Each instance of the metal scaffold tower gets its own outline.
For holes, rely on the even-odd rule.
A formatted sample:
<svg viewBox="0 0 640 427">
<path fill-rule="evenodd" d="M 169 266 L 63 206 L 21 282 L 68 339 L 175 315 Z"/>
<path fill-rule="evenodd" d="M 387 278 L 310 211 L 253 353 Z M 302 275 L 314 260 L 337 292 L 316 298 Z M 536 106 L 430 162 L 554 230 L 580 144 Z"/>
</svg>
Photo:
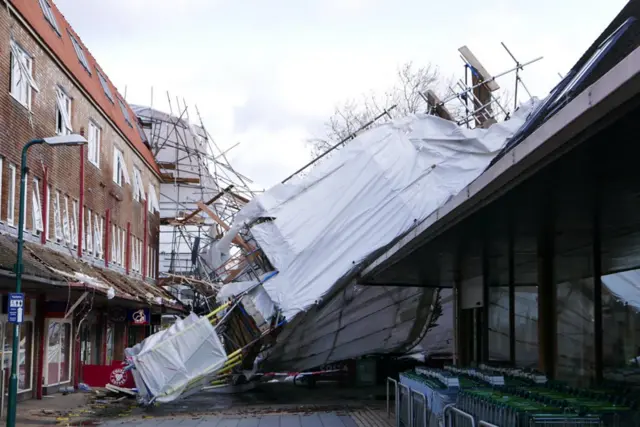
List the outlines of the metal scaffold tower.
<svg viewBox="0 0 640 427">
<path fill-rule="evenodd" d="M 246 272 L 238 272 L 242 267 L 241 259 L 256 246 L 251 244 L 249 236 L 238 235 L 230 244 L 227 253 L 220 253 L 214 248 L 229 229 L 235 215 L 253 196 L 252 181 L 234 169 L 228 160 L 227 152 L 239 144 L 222 151 L 205 128 L 197 106 L 191 111 L 184 101 L 176 99 L 175 106 L 167 92 L 169 113 L 153 109 L 153 90 L 150 106 L 132 105 L 161 171 L 161 178 L 159 206 L 161 219 L 160 234 L 159 269 L 161 283 L 169 288 L 183 302 L 197 305 L 204 301 L 197 301 L 216 292 L 212 283 L 225 283 L 233 273 L 235 279 Z"/>
</svg>

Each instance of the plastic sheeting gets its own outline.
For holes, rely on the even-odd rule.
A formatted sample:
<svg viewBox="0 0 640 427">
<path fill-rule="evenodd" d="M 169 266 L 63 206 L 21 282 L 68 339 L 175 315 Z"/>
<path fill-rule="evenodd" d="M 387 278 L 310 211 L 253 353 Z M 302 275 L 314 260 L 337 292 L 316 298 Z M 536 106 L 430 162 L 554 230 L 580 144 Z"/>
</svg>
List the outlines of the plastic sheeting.
<svg viewBox="0 0 640 427">
<path fill-rule="evenodd" d="M 191 391 L 200 390 L 217 371 L 222 368 L 227 359 L 227 355 L 214 327 L 207 317 L 200 317 L 192 313 L 187 318 L 178 320 L 168 329 L 152 335 L 133 347 L 126 350 L 126 354 L 131 360 L 134 366 L 132 373 L 141 398 L 146 401 L 156 400 L 160 402 L 169 402 Z"/>
<path fill-rule="evenodd" d="M 492 125 L 489 129 L 467 129 L 434 116 L 414 115 L 378 126 L 361 134 L 332 156 L 316 166 L 305 176 L 297 176 L 286 183 L 277 185 L 251 201 L 236 215 L 234 224 L 248 224 L 259 218 L 274 218 L 251 227 L 252 234 L 272 264 L 281 274 L 263 285 L 267 294 L 289 319 L 311 306 L 328 293 L 337 281 L 347 274 L 368 255 L 392 241 L 426 218 L 480 175 L 524 122 L 538 101 L 532 100 L 521 106 L 508 121 Z"/>
</svg>

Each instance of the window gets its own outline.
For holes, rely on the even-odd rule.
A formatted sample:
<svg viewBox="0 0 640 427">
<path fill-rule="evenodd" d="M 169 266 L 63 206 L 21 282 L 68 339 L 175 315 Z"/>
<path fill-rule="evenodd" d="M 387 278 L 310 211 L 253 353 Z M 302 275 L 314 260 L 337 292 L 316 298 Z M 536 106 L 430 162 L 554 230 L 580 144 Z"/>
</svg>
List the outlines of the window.
<svg viewBox="0 0 640 427">
<path fill-rule="evenodd" d="M 70 228 L 71 234 L 70 236 L 73 247 L 77 247 L 78 241 L 78 203 L 76 200 L 72 200 L 72 206 Z"/>
<path fill-rule="evenodd" d="M 60 35 L 60 31 L 58 27 L 57 22 L 53 13 L 50 3 L 46 0 L 39 0 L 39 2 L 43 12 L 46 19 L 57 33 Z"/>
<path fill-rule="evenodd" d="M 128 172 L 124 158 L 123 153 L 120 149 L 114 147 L 113 166 L 113 181 L 120 186 L 123 186 L 123 181 L 130 185 L 130 180 Z"/>
<path fill-rule="evenodd" d="M 112 262 L 116 262 L 116 228 L 115 224 L 112 224 L 111 237 L 110 246 L 111 244 L 111 252 L 110 259 Z"/>
<path fill-rule="evenodd" d="M 146 200 L 145 192 L 144 191 L 144 187 L 141 176 L 140 170 L 134 165 L 133 172 L 133 198 L 135 201 Z"/>
<path fill-rule="evenodd" d="M 86 228 L 85 232 L 86 236 L 86 245 L 87 251 L 91 254 L 93 254 L 93 234 L 91 222 L 92 218 L 92 213 L 90 209 L 87 209 L 87 213 L 86 218 L 87 216 Z"/>
<path fill-rule="evenodd" d="M 121 235 L 120 240 L 120 247 L 121 253 L 119 256 L 120 261 L 122 266 L 125 266 L 126 260 L 126 233 L 125 229 L 121 229 L 120 231 Z"/>
<path fill-rule="evenodd" d="M 64 212 L 63 223 L 63 229 L 64 239 L 67 244 L 71 243 L 72 238 L 71 237 L 72 232 L 70 219 L 69 202 L 69 197 L 65 196 Z"/>
<path fill-rule="evenodd" d="M 48 185 L 46 197 L 48 202 L 47 206 L 45 222 L 47 230 L 46 229 L 47 235 L 47 240 L 51 240 L 51 235 L 52 229 L 50 220 L 51 216 L 50 213 L 54 208 L 53 203 L 53 199 L 52 194 L 53 196 L 52 187 Z"/>
<path fill-rule="evenodd" d="M 39 179 L 34 177 L 33 181 L 32 196 L 32 219 L 33 229 L 35 233 L 44 231 L 42 214 L 41 205 L 41 201 L 39 187 Z"/>
<path fill-rule="evenodd" d="M 88 160 L 97 167 L 100 168 L 100 146 L 101 130 L 94 122 L 90 121 L 88 129 Z"/>
<path fill-rule="evenodd" d="M 69 36 L 72 42 L 74 48 L 76 52 L 78 58 L 80 62 L 88 73 L 91 74 L 91 72 L 86 58 L 83 49 L 75 37 L 69 33 Z"/>
<path fill-rule="evenodd" d="M 16 166 L 11 164 L 9 166 L 9 191 L 7 205 L 7 223 L 10 225 L 14 225 L 15 215 L 15 207 L 16 185 Z"/>
<path fill-rule="evenodd" d="M 70 321 L 64 321 L 56 319 L 47 319 L 47 325 L 48 335 L 46 353 L 46 358 L 47 362 L 44 367 L 45 375 L 45 385 L 50 386 L 68 382 L 70 381 L 71 365 L 71 348 L 72 344 L 71 335 L 71 325 Z"/>
<path fill-rule="evenodd" d="M 132 124 L 130 118 L 129 113 L 125 104 L 121 99 L 118 99 L 119 104 L 122 112 L 127 123 L 131 126 L 132 126 Z"/>
<path fill-rule="evenodd" d="M 94 224 L 94 234 L 93 232 L 94 240 L 94 248 L 96 257 L 102 259 L 103 255 L 102 242 L 103 219 L 96 214 Z"/>
<path fill-rule="evenodd" d="M 58 241 L 62 240 L 63 236 L 62 217 L 61 212 L 60 191 L 56 189 L 56 193 L 54 203 L 54 221 L 55 237 Z"/>
<path fill-rule="evenodd" d="M 150 213 L 153 213 L 154 211 L 158 211 L 159 213 L 159 209 L 156 186 L 149 182 L 148 193 L 149 191 L 148 209 Z"/>
<path fill-rule="evenodd" d="M 110 89 L 105 77 L 102 74 L 102 73 L 96 70 L 96 71 L 105 94 L 112 104 L 113 102 L 114 104 L 114 100 Z"/>
<path fill-rule="evenodd" d="M 146 272 L 148 277 L 150 277 L 151 273 L 150 274 L 151 270 L 151 248 L 149 245 L 146 249 L 147 256 L 146 259 Z"/>
<path fill-rule="evenodd" d="M 10 43 L 11 51 L 11 94 L 15 99 L 26 107 L 30 109 L 31 105 L 31 89 L 38 91 L 37 86 L 33 78 L 32 70 L 33 66 L 33 59 L 17 44 L 12 39 Z"/>
<path fill-rule="evenodd" d="M 26 319 L 20 326 L 19 332 L 20 334 L 20 343 L 18 357 L 18 392 L 24 392 L 32 389 L 33 363 L 33 321 L 32 315 L 29 315 L 31 320 Z M 4 323 L 4 343 L 10 343 L 13 338 L 13 325 L 8 323 Z M 7 345 L 3 354 L 4 360 L 4 366 L 11 368 L 12 350 L 10 345 Z M 29 304 L 29 300 L 25 299 L 25 304 Z M 26 308 L 25 312 L 30 309 Z"/>
<path fill-rule="evenodd" d="M 56 114 L 56 133 L 59 135 L 66 135 L 72 133 L 71 116 L 71 99 L 61 88 L 56 88 L 56 99 L 57 103 Z"/>
</svg>

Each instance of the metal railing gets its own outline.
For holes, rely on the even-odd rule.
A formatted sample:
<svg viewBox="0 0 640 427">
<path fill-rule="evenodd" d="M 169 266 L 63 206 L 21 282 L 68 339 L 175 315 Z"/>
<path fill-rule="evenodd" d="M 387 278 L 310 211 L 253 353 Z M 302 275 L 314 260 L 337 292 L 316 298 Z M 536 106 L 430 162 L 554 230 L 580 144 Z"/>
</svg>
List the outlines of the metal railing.
<svg viewBox="0 0 640 427">
<path fill-rule="evenodd" d="M 444 427 L 475 427 L 476 425 L 475 420 L 473 416 L 455 407 L 454 404 L 449 404 L 444 407 L 443 411 L 444 423 Z"/>
<path fill-rule="evenodd" d="M 398 400 L 398 383 L 395 379 L 388 377 L 386 383 L 386 393 L 387 413 L 387 417 L 390 418 L 390 401 L 389 384 L 392 382 L 394 385 L 394 397 L 395 411 L 396 417 L 397 419 L 398 410 L 397 406 Z"/>
<path fill-rule="evenodd" d="M 423 427 L 427 427 L 429 418 L 428 417 L 427 398 L 423 393 L 410 389 L 411 401 L 411 410 L 410 427 L 419 427 L 420 425 Z M 416 400 L 416 396 L 420 398 L 422 402 L 422 410 L 416 413 L 415 409 L 416 407 L 414 404 Z M 418 418 L 417 415 L 421 413 L 421 417 L 422 423 L 418 423 L 416 422 Z M 421 406 L 417 406 L 418 408 Z"/>
<path fill-rule="evenodd" d="M 397 427 L 413 427 L 412 416 L 413 412 L 412 407 L 411 389 L 406 385 L 401 383 L 397 383 L 398 387 L 398 393 L 396 397 L 396 411 Z M 406 390 L 406 398 L 403 399 L 403 390 Z M 403 403 L 406 402 L 406 413 L 403 409 Z M 406 420 L 403 419 L 403 415 L 406 415 Z"/>
<path fill-rule="evenodd" d="M 500 427 L 496 425 L 485 421 L 480 420 L 478 423 L 478 427 Z"/>
</svg>

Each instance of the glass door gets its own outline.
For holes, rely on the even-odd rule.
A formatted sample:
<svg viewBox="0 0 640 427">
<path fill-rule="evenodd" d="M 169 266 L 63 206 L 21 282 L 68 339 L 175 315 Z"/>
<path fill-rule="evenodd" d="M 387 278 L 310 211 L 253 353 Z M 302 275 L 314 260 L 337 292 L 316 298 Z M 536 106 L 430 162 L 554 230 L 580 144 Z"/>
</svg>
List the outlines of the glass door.
<svg viewBox="0 0 640 427">
<path fill-rule="evenodd" d="M 45 385 L 50 386 L 56 385 L 70 381 L 71 369 L 71 325 L 70 321 L 54 319 L 48 319 L 46 323 L 48 333 L 46 355 L 47 361 L 45 365 Z"/>
</svg>

